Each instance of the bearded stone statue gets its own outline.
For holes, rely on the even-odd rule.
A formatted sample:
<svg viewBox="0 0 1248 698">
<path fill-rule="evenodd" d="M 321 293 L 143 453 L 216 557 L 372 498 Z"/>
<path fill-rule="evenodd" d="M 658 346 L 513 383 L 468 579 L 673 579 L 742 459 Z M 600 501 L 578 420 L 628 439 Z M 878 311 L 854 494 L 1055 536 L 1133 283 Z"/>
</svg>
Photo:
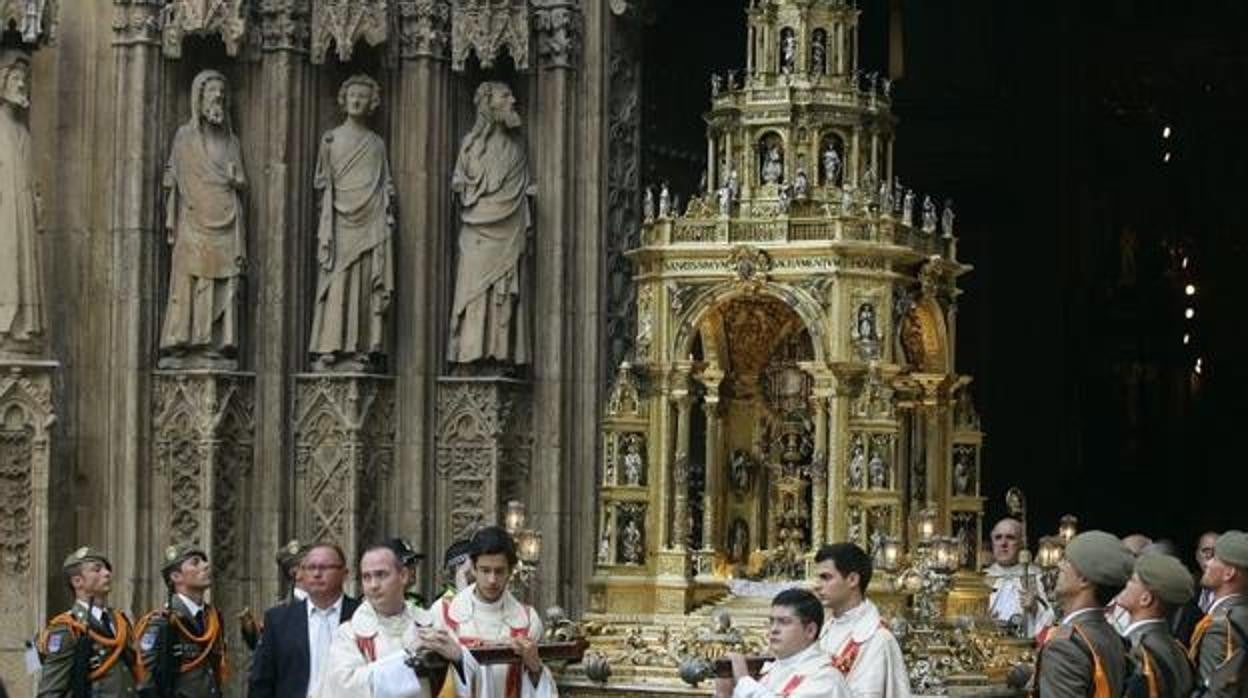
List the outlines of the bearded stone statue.
<svg viewBox="0 0 1248 698">
<path fill-rule="evenodd" d="M 164 176 L 166 228 L 169 242 L 173 247 L 167 307 L 160 338 L 160 368 L 195 368 L 236 369 L 239 344 L 238 305 L 246 259 L 244 212 L 241 191 L 246 187 L 240 143 L 230 125 L 227 108 L 228 85 L 223 73 L 205 69 L 194 78 L 191 91 L 191 117 L 175 134 Z"/>
<path fill-rule="evenodd" d="M 26 355 L 39 353 L 43 347 L 45 324 L 38 228 L 38 199 L 32 170 L 31 137 L 21 115 L 29 106 L 28 86 L 29 58 L 19 51 L 6 51 L 0 58 L 0 354 Z"/>
<path fill-rule="evenodd" d="M 532 191 L 525 141 L 518 131 L 521 122 L 510 87 L 500 82 L 484 82 L 476 90 L 477 120 L 461 144 L 452 179 L 452 188 L 458 195 L 462 206 L 458 261 L 447 357 L 452 364 L 491 363 L 518 366 L 530 363 L 528 276 L 528 247 L 532 221 L 529 202 Z"/>
</svg>

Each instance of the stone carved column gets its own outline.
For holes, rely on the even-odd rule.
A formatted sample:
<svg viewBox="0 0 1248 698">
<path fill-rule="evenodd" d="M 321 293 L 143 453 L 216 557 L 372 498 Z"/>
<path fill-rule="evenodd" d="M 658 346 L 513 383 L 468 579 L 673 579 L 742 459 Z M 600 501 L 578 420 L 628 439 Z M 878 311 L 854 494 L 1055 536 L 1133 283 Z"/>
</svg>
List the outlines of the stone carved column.
<svg viewBox="0 0 1248 698">
<path fill-rule="evenodd" d="M 578 149 L 589 114 L 578 96 L 580 4 L 570 0 L 530 2 L 540 68 L 530 112 L 536 183 L 534 262 L 536 285 L 534 328 L 533 402 L 534 408 L 534 471 L 539 489 L 530 505 L 536 527 L 543 533 L 547 553 L 542 561 L 545 579 L 566 579 L 571 569 L 587 570 L 593 544 L 573 540 L 574 511 L 580 507 L 577 486 L 585 482 L 577 466 L 582 459 L 594 458 L 596 448 L 581 436 L 597 430 L 596 402 L 578 389 L 591 383 L 598 374 L 595 352 L 587 352 L 578 343 L 596 318 L 595 308 L 581 308 L 576 297 L 593 298 L 594 285 L 582 276 L 598 268 L 597 258 L 579 258 L 579 251 L 586 246 L 578 229 L 578 178 L 585 170 L 580 160 L 598 159 L 598 151 L 588 155 Z M 542 605 L 556 601 L 556 588 L 541 588 Z M 569 287 L 579 289 L 578 294 L 568 294 Z M 597 229 L 592 223 L 581 230 Z"/>
<path fill-rule="evenodd" d="M 815 449 L 812 459 L 812 515 L 811 548 L 816 550 L 827 541 L 828 482 L 830 469 L 828 427 L 827 397 L 816 394 L 811 400 L 814 409 L 815 439 Z"/>
<path fill-rule="evenodd" d="M 398 56 L 399 69 L 394 80 L 393 113 L 400 115 L 404 127 L 391 130 L 390 145 L 399 213 L 396 232 L 396 268 L 413 272 L 396 275 L 397 312 L 395 316 L 396 335 L 405 339 L 396 343 L 394 365 L 404 367 L 396 376 L 398 435 L 398 462 L 426 465 L 400 469 L 393 475 L 389 525 L 420 541 L 435 558 L 444 549 L 426 528 L 425 511 L 443 511 L 435 497 L 434 459 L 437 379 L 445 349 L 439 330 L 450 307 L 454 276 L 449 264 L 453 232 L 450 182 L 455 144 L 449 57 L 451 8 L 449 0 L 403 0 L 393 3 L 396 21 L 390 47 Z"/>
<path fill-rule="evenodd" d="M 24 642 L 29 639 L 32 629 L 42 627 L 48 616 L 49 590 L 58 586 L 59 574 L 56 552 L 69 544 L 57 536 L 52 525 L 50 490 L 63 489 L 64 483 L 53 483 L 51 471 L 52 427 L 56 420 L 52 400 L 53 379 L 59 365 L 50 361 L 0 359 L 0 580 L 0 617 L 7 619 L 0 633 L 0 672 L 9 682 L 14 695 L 32 695 L 23 663 Z"/>
<path fill-rule="evenodd" d="M 434 550 L 443 551 L 451 542 L 469 537 L 480 526 L 499 523 L 503 505 L 509 500 L 530 501 L 529 480 L 533 451 L 532 422 L 529 387 L 525 382 L 504 378 L 444 378 L 438 384 L 437 438 L 435 464 L 437 477 L 435 492 L 440 511 L 435 526 Z M 548 540 L 543 549 L 550 550 Z"/>
<path fill-rule="evenodd" d="M 112 205 L 109 228 L 111 261 L 102 268 L 100 284 L 110 289 L 106 306 L 109 317 L 97 330 L 112 338 L 110 368 L 102 383 L 112 407 L 97 418 L 110 435 L 96 475 L 100 480 L 123 484 L 119 497 L 101 493 L 87 502 L 77 524 L 81 530 L 105 530 L 102 537 L 116 572 L 111 597 L 129 601 L 132 608 L 153 608 L 163 596 L 163 587 L 152 551 L 165 547 L 154 532 L 163 530 L 164 522 L 155 519 L 156 501 L 145 500 L 137 483 L 151 479 L 152 385 L 151 369 L 160 309 L 156 247 L 165 243 L 157 207 L 161 177 L 169 143 L 151 123 L 162 107 L 160 14 L 164 0 L 113 0 L 114 111 Z"/>
<path fill-rule="evenodd" d="M 318 373 L 296 375 L 293 434 L 295 445 L 295 498 L 301 505 L 296 533 L 301 540 L 328 540 L 341 544 L 349 560 L 358 560 L 363 546 L 389 532 L 384 525 L 384 495 L 394 469 L 396 419 L 393 377 L 364 374 L 335 374 Z"/>
<path fill-rule="evenodd" d="M 201 371 L 159 371 L 154 374 L 153 418 L 155 475 L 152 491 L 156 513 L 157 550 L 174 543 L 193 542 L 205 547 L 214 568 L 213 602 L 220 608 L 239 609 L 247 605 L 245 585 L 252 574 L 251 560 L 246 553 L 253 541 L 252 511 L 249 505 L 254 457 L 254 374 Z"/>
<path fill-rule="evenodd" d="M 290 425 L 295 421 L 291 414 L 294 377 L 305 361 L 314 281 L 312 264 L 290 263 L 290 259 L 313 255 L 316 226 L 313 175 L 318 142 L 314 72 L 307 59 L 310 31 L 310 3 L 306 0 L 253 0 L 259 37 L 259 68 L 253 75 L 265 99 L 249 103 L 239 117 L 248 119 L 260 148 L 245 155 L 253 180 L 254 218 L 249 222 L 254 233 L 252 242 L 258 262 L 252 274 L 256 304 L 248 310 L 256 335 L 248 351 L 257 373 L 255 395 L 257 424 Z M 272 564 L 278 545 L 300 534 L 298 520 L 307 505 L 295 496 L 294 449 L 286 429 L 260 429 L 255 436 L 258 467 L 254 480 L 256 517 L 253 562 L 259 572 L 250 602 L 253 608 L 264 608 L 283 588 Z"/>
<path fill-rule="evenodd" d="M 699 381 L 706 387 L 706 394 L 702 405 L 706 419 L 703 512 L 701 549 L 699 553 L 698 575 L 711 575 L 715 549 L 721 548 L 720 533 L 720 516 L 719 505 L 722 495 L 724 466 L 720 440 L 721 415 L 720 410 L 719 388 L 724 373 L 716 368 L 708 368 L 699 377 Z"/>
</svg>

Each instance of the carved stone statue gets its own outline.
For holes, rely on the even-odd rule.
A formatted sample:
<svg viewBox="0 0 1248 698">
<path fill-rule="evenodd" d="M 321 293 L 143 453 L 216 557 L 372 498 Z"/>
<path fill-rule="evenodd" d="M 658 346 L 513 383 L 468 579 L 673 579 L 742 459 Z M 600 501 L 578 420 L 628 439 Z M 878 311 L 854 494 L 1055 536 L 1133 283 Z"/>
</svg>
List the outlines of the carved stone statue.
<svg viewBox="0 0 1248 698">
<path fill-rule="evenodd" d="M 875 169 L 873 165 L 868 165 L 863 175 L 862 180 L 861 187 L 864 191 L 864 195 L 869 197 L 875 194 L 877 190 L 878 177 Z"/>
<path fill-rule="evenodd" d="M 954 222 L 955 216 L 952 199 L 946 199 L 941 215 L 941 228 L 944 237 L 952 237 L 954 234 Z"/>
<path fill-rule="evenodd" d="M 653 188 L 646 186 L 643 199 L 643 221 L 648 223 L 653 221 L 655 216 L 655 204 Z"/>
<path fill-rule="evenodd" d="M 887 467 L 877 451 L 871 455 L 868 467 L 871 489 L 883 489 L 887 487 Z"/>
<path fill-rule="evenodd" d="M 826 33 L 821 29 L 815 31 L 812 38 L 811 53 L 811 62 L 810 71 L 812 74 L 819 75 L 826 73 Z"/>
<path fill-rule="evenodd" d="M 162 355 L 160 368 L 205 367 L 235 369 L 239 340 L 241 282 L 246 265 L 245 214 L 241 192 L 246 186 L 240 143 L 230 124 L 227 101 L 228 85 L 224 74 L 214 70 L 204 70 L 193 79 L 191 91 L 191 118 L 176 131 L 164 176 L 166 229 L 169 243 L 173 245 L 168 302 L 159 344 Z"/>
<path fill-rule="evenodd" d="M 727 185 L 719 189 L 717 193 L 719 214 L 726 216 L 731 214 L 731 205 L 732 199 L 731 190 Z"/>
<path fill-rule="evenodd" d="M 959 452 L 955 458 L 954 481 L 954 495 L 964 496 L 971 494 L 971 482 L 970 469 L 966 452 Z"/>
<path fill-rule="evenodd" d="M 732 201 L 738 200 L 740 191 L 739 176 L 736 169 L 732 169 L 728 175 L 727 186 Z"/>
<path fill-rule="evenodd" d="M 922 205 L 922 228 L 924 232 L 929 233 L 935 232 L 937 227 L 937 217 L 936 208 L 934 203 L 929 196 L 925 196 Z"/>
<path fill-rule="evenodd" d="M 798 47 L 798 41 L 793 29 L 783 29 L 781 39 L 781 72 L 787 74 L 793 73 L 796 67 Z"/>
<path fill-rule="evenodd" d="M 642 564 L 644 560 L 644 554 L 642 536 L 640 529 L 635 518 L 629 517 L 623 529 L 621 536 L 621 551 L 624 562 L 628 564 Z"/>
<path fill-rule="evenodd" d="M 773 143 L 766 147 L 767 149 L 761 171 L 761 177 L 763 182 L 769 184 L 777 184 L 783 179 L 783 157 L 779 143 Z"/>
<path fill-rule="evenodd" d="M 742 450 L 739 449 L 734 452 L 731 465 L 731 472 L 732 482 L 735 490 L 741 493 L 748 492 L 751 484 L 752 470 L 752 464 L 748 455 Z"/>
<path fill-rule="evenodd" d="M 852 489 L 864 489 L 866 480 L 866 458 L 863 447 L 860 443 L 854 445 L 848 468 L 848 473 L 849 487 Z"/>
<path fill-rule="evenodd" d="M 450 327 L 448 359 L 453 365 L 487 361 L 519 366 L 530 362 L 529 299 L 525 297 L 527 252 L 531 226 L 529 198 L 533 193 L 525 143 L 517 131 L 521 123 L 510 88 L 501 82 L 483 82 L 475 93 L 476 122 L 461 144 L 452 179 L 452 189 L 459 194 L 462 208 L 458 264 Z"/>
<path fill-rule="evenodd" d="M 604 530 L 599 542 L 597 557 L 600 564 L 609 564 L 611 561 L 611 550 L 610 537 L 608 533 Z"/>
<path fill-rule="evenodd" d="M 668 185 L 665 181 L 661 186 L 659 198 L 658 217 L 661 219 L 666 219 L 671 217 L 671 195 Z"/>
<path fill-rule="evenodd" d="M 878 202 L 879 210 L 882 214 L 887 215 L 891 214 L 892 210 L 892 187 L 888 181 L 884 181 L 880 183 L 878 195 Z"/>
<path fill-rule="evenodd" d="M 909 226 L 913 226 L 913 212 L 915 197 L 915 192 L 911 189 L 907 189 L 903 199 L 902 210 L 902 223 Z"/>
<path fill-rule="evenodd" d="M 385 349 L 389 310 L 394 290 L 393 207 L 394 191 L 384 141 L 367 126 L 366 119 L 380 104 L 380 85 L 372 78 L 361 74 L 348 78 L 339 89 L 338 101 L 346 116 L 344 123 L 322 136 L 316 169 L 315 186 L 321 192 L 317 242 L 318 280 L 309 346 L 317 369 L 346 368 L 357 371 L 375 368 Z"/>
<path fill-rule="evenodd" d="M 718 95 L 722 88 L 723 84 L 722 77 L 717 74 L 712 74 L 710 79 L 711 91 L 711 97 L 719 96 Z"/>
<path fill-rule="evenodd" d="M 822 155 L 824 171 L 824 186 L 830 186 L 838 184 L 841 166 L 841 158 L 833 143 L 829 141 Z"/>
<path fill-rule="evenodd" d="M 875 308 L 869 303 L 864 303 L 859 306 L 857 314 L 857 330 L 858 338 L 862 340 L 873 340 L 877 338 L 877 333 L 875 319 Z"/>
<path fill-rule="evenodd" d="M 45 327 L 43 293 L 38 230 L 39 204 L 33 175 L 30 134 L 20 113 L 29 107 L 29 58 L 19 51 L 6 51 L 0 58 L 0 353 L 31 354 L 42 352 Z"/>
<path fill-rule="evenodd" d="M 799 161 L 796 173 L 794 178 L 793 193 L 795 199 L 800 200 L 805 200 L 809 196 L 810 182 L 804 165 Z"/>
<path fill-rule="evenodd" d="M 634 434 L 625 438 L 626 452 L 623 459 L 624 484 L 631 486 L 641 485 L 644 468 L 644 462 L 640 450 L 641 439 L 638 435 Z"/>
</svg>

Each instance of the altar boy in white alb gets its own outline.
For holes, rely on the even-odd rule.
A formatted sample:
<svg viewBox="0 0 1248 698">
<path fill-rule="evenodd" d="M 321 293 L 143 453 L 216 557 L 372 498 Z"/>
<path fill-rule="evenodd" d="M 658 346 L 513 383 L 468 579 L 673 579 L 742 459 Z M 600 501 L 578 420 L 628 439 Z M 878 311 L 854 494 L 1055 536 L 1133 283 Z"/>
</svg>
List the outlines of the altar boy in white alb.
<svg viewBox="0 0 1248 698">
<path fill-rule="evenodd" d="M 456 696 L 464 698 L 472 694 L 466 679 L 479 670 L 471 654 L 463 649 L 448 632 L 431 627 L 431 616 L 425 610 L 407 605 L 404 595 L 411 573 L 401 560 L 402 553 L 392 542 L 369 546 L 360 560 L 360 578 L 366 599 L 350 619 L 338 627 L 329 651 L 328 665 L 316 698 L 429 698 L 437 695 L 426 679 L 419 679 L 406 661 L 414 652 L 430 650 L 452 662 L 449 672 Z"/>
<path fill-rule="evenodd" d="M 508 590 L 507 586 L 518 559 L 514 540 L 503 528 L 492 526 L 480 530 L 473 536 L 471 557 L 476 581 L 456 594 L 450 601 L 435 605 L 434 626 L 449 631 L 464 646 L 469 648 L 487 645 L 510 645 L 519 657 L 520 663 L 492 666 L 481 666 L 474 664 L 470 673 L 466 662 L 464 667 L 471 686 L 471 696 L 478 698 L 554 698 L 558 692 L 550 672 L 540 660 L 537 644 L 543 636 L 544 624 L 534 609 L 516 599 Z"/>
<path fill-rule="evenodd" d="M 854 698 L 909 698 L 911 694 L 904 658 L 897 640 L 885 625 L 877 608 L 865 595 L 873 571 L 871 559 L 861 548 L 851 542 L 824 545 L 815 556 L 816 570 L 815 592 L 830 615 L 825 624 L 820 639 L 820 646 L 832 655 L 832 661 L 845 675 Z"/>
<path fill-rule="evenodd" d="M 732 652 L 726 655 L 733 665 L 733 679 L 717 679 L 715 698 L 853 698 L 848 685 L 828 654 L 821 649 L 818 640 L 824 617 L 821 601 L 810 592 L 802 589 L 787 589 L 773 599 L 769 617 L 769 648 L 776 660 L 764 664 L 758 679 L 750 677 L 744 656 Z"/>
</svg>

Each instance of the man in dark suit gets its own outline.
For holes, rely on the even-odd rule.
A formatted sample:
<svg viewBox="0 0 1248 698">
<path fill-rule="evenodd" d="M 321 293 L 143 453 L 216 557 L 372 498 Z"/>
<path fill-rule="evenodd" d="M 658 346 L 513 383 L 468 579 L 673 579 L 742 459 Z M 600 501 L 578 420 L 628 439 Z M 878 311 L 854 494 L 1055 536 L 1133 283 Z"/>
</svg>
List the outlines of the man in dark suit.
<svg viewBox="0 0 1248 698">
<path fill-rule="evenodd" d="M 301 698 L 314 694 L 327 665 L 329 648 L 338 625 L 351 618 L 359 602 L 343 595 L 343 584 L 348 575 L 344 552 L 335 544 L 318 543 L 307 548 L 302 560 L 300 574 L 307 595 L 306 599 L 277 606 L 265 612 L 263 630 L 253 658 L 249 684 L 249 698 Z"/>
</svg>

